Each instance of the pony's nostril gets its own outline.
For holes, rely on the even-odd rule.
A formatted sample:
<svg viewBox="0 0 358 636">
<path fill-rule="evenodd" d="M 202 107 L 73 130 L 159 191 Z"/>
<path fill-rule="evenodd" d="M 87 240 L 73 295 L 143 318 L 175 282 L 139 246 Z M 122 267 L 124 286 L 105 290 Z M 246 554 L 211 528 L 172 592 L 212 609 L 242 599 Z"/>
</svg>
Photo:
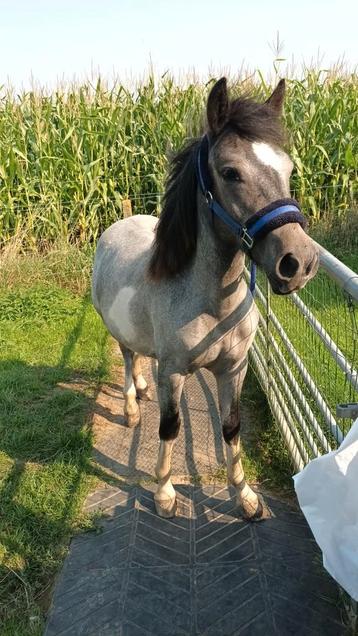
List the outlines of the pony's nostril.
<svg viewBox="0 0 358 636">
<path fill-rule="evenodd" d="M 306 274 L 306 276 L 307 274 L 308 276 L 311 271 L 315 260 L 315 257 L 313 257 L 311 261 L 306 268 L 305 272 Z"/>
<path fill-rule="evenodd" d="M 291 278 L 295 275 L 299 268 L 299 264 L 298 260 L 294 257 L 292 253 L 287 253 L 281 260 L 279 267 L 279 271 L 280 275 L 284 278 Z"/>
</svg>

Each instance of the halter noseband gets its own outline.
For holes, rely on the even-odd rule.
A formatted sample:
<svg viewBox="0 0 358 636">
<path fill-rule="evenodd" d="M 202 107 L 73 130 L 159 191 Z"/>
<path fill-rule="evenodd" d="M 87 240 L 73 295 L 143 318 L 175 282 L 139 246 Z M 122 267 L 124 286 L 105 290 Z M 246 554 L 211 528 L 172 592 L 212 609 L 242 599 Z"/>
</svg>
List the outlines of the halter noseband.
<svg viewBox="0 0 358 636">
<path fill-rule="evenodd" d="M 245 224 L 241 224 L 228 213 L 214 198 L 212 194 L 212 187 L 213 185 L 208 166 L 209 142 L 208 136 L 204 135 L 200 144 L 197 155 L 196 168 L 198 181 L 202 192 L 211 211 L 223 221 L 240 240 L 243 251 L 250 256 L 250 252 L 254 246 L 256 242 L 263 238 L 270 232 L 277 228 L 289 223 L 298 223 L 304 228 L 306 224 L 306 220 L 300 210 L 299 204 L 296 200 L 288 198 L 276 200 L 262 208 L 247 219 Z M 256 270 L 256 265 L 252 259 L 250 287 L 251 292 L 255 290 Z"/>
</svg>

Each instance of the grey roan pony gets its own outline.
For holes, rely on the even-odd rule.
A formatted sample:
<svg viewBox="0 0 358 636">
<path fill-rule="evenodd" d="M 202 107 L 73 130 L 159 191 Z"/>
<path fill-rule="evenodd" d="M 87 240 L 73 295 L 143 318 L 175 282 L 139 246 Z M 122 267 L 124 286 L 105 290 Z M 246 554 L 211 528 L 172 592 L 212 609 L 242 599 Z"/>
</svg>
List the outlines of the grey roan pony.
<svg viewBox="0 0 358 636">
<path fill-rule="evenodd" d="M 160 445 L 156 471 L 158 487 L 154 498 L 158 514 L 164 517 L 174 516 L 176 508 L 176 494 L 170 479 L 172 449 L 180 427 L 179 406 L 185 376 L 204 366 L 214 374 L 217 384 L 223 435 L 226 444 L 228 480 L 236 488 L 238 504 L 247 518 L 260 518 L 263 508 L 259 498 L 245 482 L 240 456 L 239 420 L 239 399 L 247 367 L 247 357 L 258 323 L 258 313 L 243 275 L 245 256 L 243 238 L 214 213 L 210 205 L 214 199 L 235 222 L 244 223 L 259 211 L 289 201 L 289 179 L 293 164 L 282 148 L 284 139 L 280 121 L 285 88 L 283 79 L 265 103 L 257 103 L 250 98 L 228 99 L 226 81 L 223 77 L 212 88 L 207 105 L 207 158 L 206 169 L 212 184 L 209 192 L 203 192 L 197 174 L 197 158 L 202 139 L 193 140 L 173 160 L 164 199 L 164 206 L 159 221 L 154 217 L 139 215 L 116 222 L 104 232 L 98 243 L 93 276 L 93 302 L 113 337 L 118 341 L 125 362 L 125 410 L 128 426 L 136 426 L 141 419 L 136 397 L 149 399 L 147 384 L 141 373 L 140 356 L 151 356 L 158 360 L 158 391 L 160 406 Z M 302 287 L 316 273 L 318 266 L 317 249 L 295 217 L 267 228 L 265 235 L 250 245 L 250 257 L 266 272 L 275 293 L 287 294 Z"/>
</svg>

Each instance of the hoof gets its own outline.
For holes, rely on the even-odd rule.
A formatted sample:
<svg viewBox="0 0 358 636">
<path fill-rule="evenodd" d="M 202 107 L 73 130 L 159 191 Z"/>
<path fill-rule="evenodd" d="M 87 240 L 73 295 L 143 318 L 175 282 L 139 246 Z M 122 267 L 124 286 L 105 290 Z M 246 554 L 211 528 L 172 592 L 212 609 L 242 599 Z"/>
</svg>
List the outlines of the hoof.
<svg viewBox="0 0 358 636">
<path fill-rule="evenodd" d="M 256 504 L 252 504 L 247 501 L 243 502 L 239 502 L 239 507 L 242 512 L 242 515 L 245 520 L 253 522 L 262 521 L 266 519 L 271 516 L 268 510 L 259 497 Z"/>
<path fill-rule="evenodd" d="M 153 397 L 152 398 L 152 394 L 148 387 L 144 388 L 146 389 L 136 389 L 138 399 L 140 400 L 147 401 L 152 401 Z"/>
<path fill-rule="evenodd" d="M 135 414 L 126 414 L 126 419 L 128 428 L 133 428 L 137 426 L 140 422 L 141 416 L 139 409 L 138 410 Z"/>
<path fill-rule="evenodd" d="M 177 507 L 177 503 L 176 498 L 161 500 L 157 500 L 154 496 L 156 511 L 159 516 L 163 518 L 173 518 L 176 514 Z"/>
</svg>

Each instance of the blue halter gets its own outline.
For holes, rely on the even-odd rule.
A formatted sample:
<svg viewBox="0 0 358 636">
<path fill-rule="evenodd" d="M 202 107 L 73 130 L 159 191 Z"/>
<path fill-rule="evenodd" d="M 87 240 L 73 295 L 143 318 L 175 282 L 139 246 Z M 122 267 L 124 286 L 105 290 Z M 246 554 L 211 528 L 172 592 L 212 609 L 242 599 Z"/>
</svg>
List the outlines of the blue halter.
<svg viewBox="0 0 358 636">
<path fill-rule="evenodd" d="M 306 220 L 300 210 L 299 204 L 296 200 L 288 198 L 276 200 L 261 209 L 246 220 L 245 224 L 242 224 L 231 216 L 214 198 L 212 194 L 213 183 L 208 166 L 209 142 L 208 136 L 204 135 L 198 150 L 196 165 L 197 176 L 200 187 L 210 210 L 225 223 L 236 236 L 240 239 L 242 250 L 249 255 L 256 242 L 262 239 L 271 231 L 288 223 L 298 223 L 304 228 L 306 224 Z M 250 291 L 254 293 L 256 281 L 256 263 L 251 259 Z"/>
</svg>

